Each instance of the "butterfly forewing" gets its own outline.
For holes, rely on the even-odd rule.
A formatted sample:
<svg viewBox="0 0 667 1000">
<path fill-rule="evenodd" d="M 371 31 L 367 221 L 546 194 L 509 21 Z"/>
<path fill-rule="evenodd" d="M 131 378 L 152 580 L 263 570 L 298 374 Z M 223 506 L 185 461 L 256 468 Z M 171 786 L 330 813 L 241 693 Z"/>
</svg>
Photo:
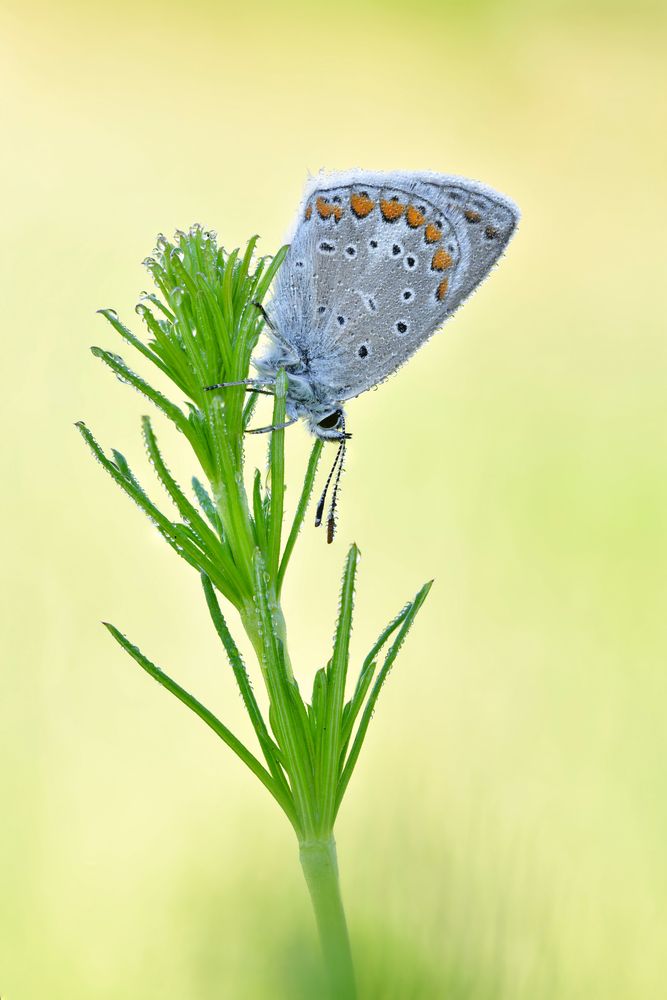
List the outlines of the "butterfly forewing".
<svg viewBox="0 0 667 1000">
<path fill-rule="evenodd" d="M 357 173 L 320 178 L 306 194 L 286 261 L 280 271 L 273 303 L 275 322 L 280 334 L 306 358 L 313 382 L 329 388 L 332 398 L 342 400 L 355 396 L 388 377 L 430 337 L 489 272 L 509 240 L 518 214 L 509 201 L 472 182 L 430 174 L 403 174 L 381 175 Z"/>
</svg>

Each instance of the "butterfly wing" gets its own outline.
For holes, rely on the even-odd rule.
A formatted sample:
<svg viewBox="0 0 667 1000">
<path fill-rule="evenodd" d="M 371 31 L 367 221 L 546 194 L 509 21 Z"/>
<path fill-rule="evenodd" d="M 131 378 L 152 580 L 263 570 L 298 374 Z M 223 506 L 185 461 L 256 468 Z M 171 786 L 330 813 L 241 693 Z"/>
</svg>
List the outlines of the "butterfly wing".
<svg viewBox="0 0 667 1000">
<path fill-rule="evenodd" d="M 469 180 L 433 174 L 378 174 L 355 172 L 343 175 L 321 175 L 307 188 L 288 255 L 279 274 L 271 310 L 280 336 L 305 359 L 312 381 L 334 400 L 344 401 L 380 382 L 404 363 L 447 319 L 487 275 L 509 242 L 519 217 L 517 208 L 501 195 Z"/>
</svg>

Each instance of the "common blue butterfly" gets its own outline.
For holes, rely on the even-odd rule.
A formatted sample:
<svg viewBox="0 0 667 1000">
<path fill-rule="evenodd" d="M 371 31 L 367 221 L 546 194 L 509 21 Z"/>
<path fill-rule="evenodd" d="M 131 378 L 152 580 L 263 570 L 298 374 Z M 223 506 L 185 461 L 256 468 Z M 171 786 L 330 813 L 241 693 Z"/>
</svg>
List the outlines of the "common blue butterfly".
<svg viewBox="0 0 667 1000">
<path fill-rule="evenodd" d="M 277 277 L 273 297 L 265 314 L 270 350 L 254 362 L 260 378 L 248 381 L 248 385 L 271 385 L 281 367 L 288 374 L 287 407 L 288 423 L 304 417 L 313 435 L 341 442 L 327 486 L 338 465 L 329 521 L 329 539 L 333 537 L 337 482 L 343 462 L 346 437 L 343 403 L 378 384 L 396 370 L 440 327 L 487 276 L 511 239 L 519 218 L 518 208 L 506 197 L 485 186 L 468 179 L 425 172 L 383 173 L 352 171 L 347 173 L 318 175 L 308 183 L 286 257 Z M 326 495 L 326 488 L 317 511 L 320 522 Z"/>
</svg>

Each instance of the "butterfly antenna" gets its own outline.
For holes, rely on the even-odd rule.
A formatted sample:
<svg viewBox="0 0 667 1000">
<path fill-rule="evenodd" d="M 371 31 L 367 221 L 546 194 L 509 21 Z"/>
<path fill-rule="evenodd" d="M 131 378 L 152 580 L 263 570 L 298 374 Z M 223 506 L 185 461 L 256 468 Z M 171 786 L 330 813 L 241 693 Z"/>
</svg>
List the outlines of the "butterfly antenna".
<svg viewBox="0 0 667 1000">
<path fill-rule="evenodd" d="M 315 522 L 315 526 L 318 527 L 321 525 L 324 508 L 329 487 L 343 450 L 345 442 L 343 438 L 340 444 L 320 498 L 316 509 Z"/>
<path fill-rule="evenodd" d="M 338 465 L 338 469 L 334 483 L 327 522 L 327 541 L 330 545 L 334 539 L 336 524 L 335 518 L 340 482 L 344 466 L 346 449 L 346 441 L 347 437 L 343 436 L 339 449 L 340 461 Z M 345 431 L 344 416 L 341 419 L 341 428 L 344 435 Z"/>
</svg>

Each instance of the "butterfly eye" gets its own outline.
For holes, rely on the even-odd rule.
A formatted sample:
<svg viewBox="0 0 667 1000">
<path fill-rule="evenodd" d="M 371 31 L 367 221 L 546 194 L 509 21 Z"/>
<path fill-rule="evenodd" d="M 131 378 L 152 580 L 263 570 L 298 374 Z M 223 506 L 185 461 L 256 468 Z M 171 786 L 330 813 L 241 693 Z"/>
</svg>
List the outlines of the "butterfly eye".
<svg viewBox="0 0 667 1000">
<path fill-rule="evenodd" d="M 341 415 L 341 410 L 336 410 L 318 422 L 318 426 L 324 429 L 333 429 L 337 427 L 340 421 Z"/>
</svg>

